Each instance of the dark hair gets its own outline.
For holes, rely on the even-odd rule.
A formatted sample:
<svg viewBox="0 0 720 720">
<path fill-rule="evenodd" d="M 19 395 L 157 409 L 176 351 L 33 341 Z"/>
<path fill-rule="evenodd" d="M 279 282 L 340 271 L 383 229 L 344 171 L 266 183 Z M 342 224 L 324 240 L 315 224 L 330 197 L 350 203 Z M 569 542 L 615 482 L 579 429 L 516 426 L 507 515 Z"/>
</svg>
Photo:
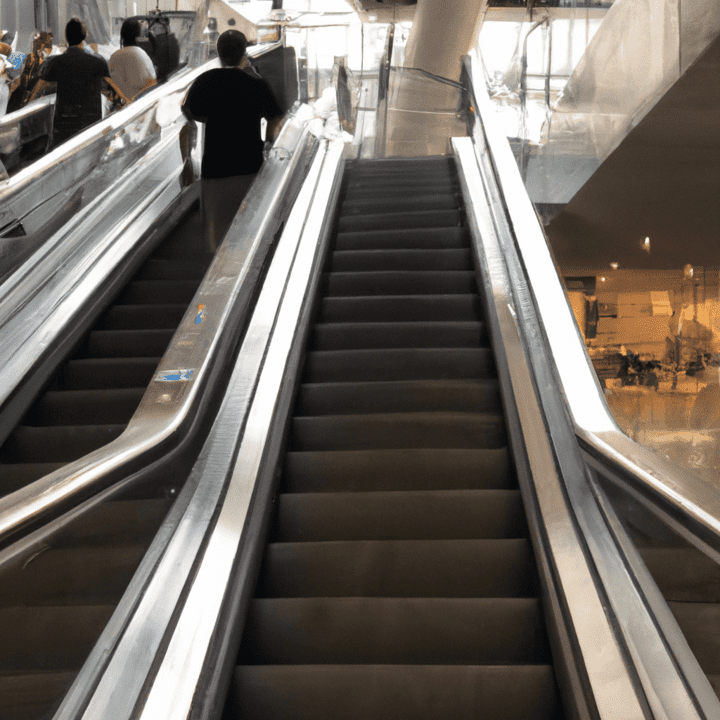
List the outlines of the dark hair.
<svg viewBox="0 0 720 720">
<path fill-rule="evenodd" d="M 141 25 L 139 20 L 131 18 L 125 20 L 122 25 L 120 33 L 121 37 L 121 43 L 123 47 L 133 46 L 136 45 L 136 38 L 141 35 Z"/>
<path fill-rule="evenodd" d="M 220 35 L 217 41 L 217 46 L 218 54 L 222 64 L 228 66 L 238 66 L 245 54 L 247 46 L 247 40 L 244 34 L 236 30 L 227 30 Z"/>
<path fill-rule="evenodd" d="M 66 25 L 65 32 L 67 41 L 70 46 L 78 45 L 86 39 L 87 33 L 87 29 L 84 22 L 76 17 L 72 17 Z"/>
</svg>

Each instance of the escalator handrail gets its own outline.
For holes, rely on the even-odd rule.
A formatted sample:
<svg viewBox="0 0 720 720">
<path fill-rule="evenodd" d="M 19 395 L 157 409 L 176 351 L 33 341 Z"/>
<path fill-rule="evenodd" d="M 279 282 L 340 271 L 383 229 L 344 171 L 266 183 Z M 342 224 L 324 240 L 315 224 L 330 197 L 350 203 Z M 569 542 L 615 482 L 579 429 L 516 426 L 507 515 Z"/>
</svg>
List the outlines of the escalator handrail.
<svg viewBox="0 0 720 720">
<path fill-rule="evenodd" d="M 518 182 L 508 188 L 498 170 L 494 153 L 509 148 L 508 140 L 494 127 L 491 107 L 483 86 L 471 90 L 480 121 L 474 127 L 473 139 L 478 165 L 482 170 L 485 187 L 495 188 L 490 204 L 501 250 L 495 266 L 506 265 L 510 273 L 510 290 L 499 311 L 512 316 L 512 322 L 522 337 L 522 348 L 528 358 L 536 389 L 546 420 L 545 431 L 551 441 L 562 481 L 554 497 L 548 497 L 546 538 L 551 541 L 558 510 L 568 499 L 572 521 L 579 529 L 599 582 L 598 588 L 607 599 L 607 610 L 612 613 L 623 643 L 627 666 L 635 669 L 635 681 L 642 689 L 652 715 L 660 717 L 710 717 L 720 712 L 718 699 L 651 578 L 646 572 L 629 570 L 641 566 L 636 549 L 628 542 L 611 509 L 605 502 L 591 473 L 587 471 L 575 434 L 575 427 L 566 407 L 548 333 L 548 322 L 541 314 L 527 261 L 523 262 L 521 247 L 540 242 L 536 234 L 524 235 L 529 227 L 511 213 L 511 204 L 522 193 L 527 204 L 530 200 L 519 178 L 517 164 L 513 165 Z M 549 492 L 546 476 L 533 489 L 538 498 Z M 543 432 L 535 424 L 522 433 L 528 438 Z M 566 593 L 566 602 L 571 606 L 575 595 Z M 512 363 L 517 362 L 518 352 L 513 352 Z M 548 250 L 541 231 L 542 248 Z"/>
<path fill-rule="evenodd" d="M 257 418 L 271 422 L 287 355 L 294 338 L 297 319 L 307 294 L 308 274 L 317 268 L 322 236 L 327 236 L 342 173 L 343 142 L 323 140 L 283 231 L 228 384 L 224 401 L 191 476 L 197 488 L 164 552 L 144 587 L 135 589 L 137 603 L 123 598 L 123 605 L 134 608 L 130 618 L 114 618 L 96 645 L 55 718 L 61 720 L 85 718 L 121 720 L 131 717 L 174 718 L 187 716 L 203 669 L 217 615 L 228 588 L 232 565 L 247 533 L 246 520 L 267 430 Z M 108 662 L 99 679 L 96 670 L 98 661 Z M 123 626 L 122 637 L 112 627 Z M 140 697 L 144 707 L 135 706 Z"/>
<path fill-rule="evenodd" d="M 720 494 L 716 488 L 699 476 L 671 462 L 653 450 L 636 442 L 623 433 L 610 412 L 557 272 L 547 240 L 525 189 L 509 145 L 501 132 L 490 132 L 489 138 L 498 175 L 501 179 L 505 200 L 513 225 L 521 231 L 516 233 L 518 248 L 526 268 L 534 299 L 543 322 L 577 436 L 589 447 L 594 455 L 602 457 L 617 473 L 616 478 L 628 483 L 643 496 L 652 499 L 646 505 L 664 518 L 675 518 L 674 524 L 684 537 L 720 563 Z M 471 55 L 466 66 L 473 78 L 477 78 L 476 97 L 484 122 L 493 125 L 492 108 L 484 86 L 477 56 Z"/>
<path fill-rule="evenodd" d="M 577 672 L 582 680 L 563 688 L 567 703 L 580 707 L 579 716 L 586 717 L 594 705 L 599 718 L 676 717 L 702 719 L 708 709 L 720 712 L 720 704 L 675 623 L 665 615 L 660 620 L 646 601 L 646 589 L 627 569 L 629 552 L 616 541 L 617 530 L 608 522 L 606 509 L 595 493 L 576 442 L 573 427 L 555 387 L 550 356 L 542 351 L 542 330 L 530 298 L 522 266 L 511 245 L 512 231 L 505 215 L 502 193 L 493 178 L 491 156 L 479 130 L 474 139 L 456 138 L 452 141 L 460 162 L 468 212 L 488 300 L 488 313 L 508 415 L 517 421 L 509 423 L 511 441 L 541 575 L 549 605 L 545 612 L 557 637 L 555 648 L 576 648 L 556 654 L 556 663 L 562 656 L 563 677 Z M 587 695 L 577 691 L 581 686 L 590 689 Z"/>
<path fill-rule="evenodd" d="M 93 487 L 102 488 L 104 478 L 117 473 L 172 436 L 194 412 L 212 367 L 221 337 L 233 332 L 239 310 L 248 303 L 258 278 L 265 253 L 288 210 L 288 205 L 317 144 L 309 130 L 307 120 L 293 118 L 286 123 L 256 181 L 196 293 L 128 426 L 116 440 L 0 500 L 0 541 L 70 502 Z M 49 303 L 57 303 L 51 284 L 47 290 Z M 37 352 L 42 350 L 31 345 L 26 351 Z"/>
</svg>

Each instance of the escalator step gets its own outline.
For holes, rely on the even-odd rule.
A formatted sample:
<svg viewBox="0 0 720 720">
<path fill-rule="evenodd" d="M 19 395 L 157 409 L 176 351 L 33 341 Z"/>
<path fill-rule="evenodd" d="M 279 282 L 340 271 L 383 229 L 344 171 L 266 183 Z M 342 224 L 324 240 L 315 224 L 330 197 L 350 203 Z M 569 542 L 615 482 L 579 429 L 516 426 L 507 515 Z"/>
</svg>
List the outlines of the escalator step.
<svg viewBox="0 0 720 720">
<path fill-rule="evenodd" d="M 475 488 L 511 488 L 516 486 L 507 447 L 480 449 L 418 449 L 306 452 L 290 452 L 286 455 L 283 479 L 285 492 L 359 492 L 384 490 L 391 491 L 411 489 L 423 490 Z"/>
<path fill-rule="evenodd" d="M 155 329 L 176 329 L 188 308 L 187 304 L 178 303 L 159 305 L 114 305 L 101 317 L 95 327 L 96 330 L 132 330 Z"/>
<path fill-rule="evenodd" d="M 161 357 L 165 352 L 175 332 L 175 329 L 143 329 L 141 330 L 110 330 L 94 331 L 90 333 L 86 342 L 85 352 L 88 357 L 100 358 L 105 357 Z"/>
<path fill-rule="evenodd" d="M 345 190 L 344 201 L 351 201 L 359 200 L 368 201 L 376 201 L 380 195 L 384 199 L 405 197 L 409 195 L 429 195 L 438 193 L 438 180 L 434 177 L 425 177 L 415 178 L 405 184 L 399 184 L 396 179 L 389 176 L 386 178 L 380 178 L 368 179 L 358 178 L 348 184 Z M 454 179 L 446 179 L 441 188 L 443 193 L 454 193 L 459 194 L 461 190 L 459 183 Z"/>
<path fill-rule="evenodd" d="M 478 540 L 390 541 L 271 543 L 268 548 L 256 593 L 257 597 L 459 597 L 469 598 L 534 597 L 538 590 L 532 550 L 527 539 L 476 539 Z"/>
<path fill-rule="evenodd" d="M 192 280 L 200 282 L 206 273 L 208 264 L 204 255 L 196 255 L 189 259 L 166 258 L 159 256 L 150 257 L 134 277 L 133 280 Z M 198 262 L 199 258 L 206 262 Z"/>
<path fill-rule="evenodd" d="M 38 428 L 23 426 L 18 427 L 0 449 L 0 463 L 17 463 L 70 462 L 107 444 L 121 435 L 126 425 L 109 425 L 44 427 Z"/>
<path fill-rule="evenodd" d="M 451 348 L 487 346 L 489 341 L 485 324 L 480 322 L 417 322 L 325 323 L 315 324 L 310 337 L 308 348 L 316 351 L 329 350 L 396 348 L 420 348 L 424 347 Z"/>
<path fill-rule="evenodd" d="M 432 411 L 478 412 L 502 412 L 501 396 L 498 382 L 494 380 L 427 380 L 417 381 L 303 384 L 300 388 L 294 412 L 296 416 L 340 415 L 351 408 L 355 415 L 374 413 Z"/>
<path fill-rule="evenodd" d="M 126 589 L 146 550 L 146 546 L 137 544 L 137 539 L 133 538 L 111 547 L 47 548 L 23 566 L 6 570 L 0 588 L 0 607 L 25 606 L 101 606 L 117 604 Z"/>
<path fill-rule="evenodd" d="M 330 259 L 329 269 L 333 272 L 394 271 L 472 271 L 472 261 L 470 249 L 400 249 L 398 250 L 367 250 L 337 251 L 333 252 Z"/>
<path fill-rule="evenodd" d="M 145 391 L 143 387 L 102 390 L 48 391 L 35 404 L 22 423 L 28 426 L 42 426 L 108 424 L 127 424 L 138 406 Z"/>
<path fill-rule="evenodd" d="M 356 416 L 352 415 L 294 418 L 291 427 L 290 449 L 294 451 L 421 448 L 460 448 L 499 447 L 507 443 L 503 416 L 489 414 L 469 413 L 434 412 L 420 413 L 393 413 Z"/>
<path fill-rule="evenodd" d="M 316 351 L 307 354 L 303 383 L 323 383 L 344 382 L 461 379 L 491 378 L 496 376 L 494 357 L 490 348 L 393 348 L 387 349 Z"/>
<path fill-rule="evenodd" d="M 281 494 L 278 499 L 277 516 L 274 541 L 291 543 L 347 540 L 440 540 L 496 538 L 500 539 L 525 537 L 527 529 L 522 502 L 518 490 L 452 490 L 448 491 L 409 491 L 350 493 L 301 493 Z"/>
<path fill-rule="evenodd" d="M 97 358 L 72 360 L 65 365 L 59 373 L 57 385 L 61 388 L 68 390 L 102 390 L 110 388 L 131 388 L 146 387 L 151 380 L 161 357 L 137 358 Z"/>
<path fill-rule="evenodd" d="M 268 720 L 416 720 L 553 720 L 556 710 L 556 691 L 552 667 L 545 665 L 468 665 L 464 666 L 390 665 L 305 665 L 236 667 L 224 720 L 238 720 L 242 718 L 262 718 Z"/>
<path fill-rule="evenodd" d="M 338 222 L 338 229 L 342 232 L 377 230 L 392 230 L 404 228 L 425 228 L 429 227 L 440 228 L 457 226 L 461 225 L 461 213 L 456 210 L 442 210 L 444 211 L 410 212 L 391 214 L 371 214 L 359 216 L 341 216 Z"/>
<path fill-rule="evenodd" d="M 47 716 L 48 709 L 67 693 L 76 676 L 76 672 L 48 672 L 35 674 L 0 676 L 0 720 L 34 720 Z"/>
<path fill-rule="evenodd" d="M 124 305 L 147 305 L 177 303 L 190 303 L 199 285 L 199 280 L 155 280 L 139 281 L 135 280 L 129 283 L 117 298 L 116 303 Z"/>
<path fill-rule="evenodd" d="M 252 599 L 240 653 L 241 664 L 333 664 L 338 663 L 421 664 L 496 664 L 545 662 L 548 657 L 539 602 L 533 598 L 385 598 L 360 597 L 320 598 L 278 598 Z"/>
<path fill-rule="evenodd" d="M 53 536 L 53 548 L 74 548 L 78 546 L 89 547 L 95 545 L 103 545 L 109 542 L 128 543 L 149 543 L 155 535 L 157 529 L 166 515 L 171 501 L 163 499 L 144 499 L 140 500 L 115 500 L 103 503 L 86 512 L 66 528 Z"/>
<path fill-rule="evenodd" d="M 79 669 L 82 665 L 113 612 L 114 606 L 77 606 L 10 607 L 0 608 L 0 671 L 3 675 L 53 672 Z"/>
<path fill-rule="evenodd" d="M 360 272 L 333 272 L 323 278 L 323 294 L 327 296 L 348 296 L 387 295 L 442 294 L 466 294 L 475 292 L 476 288 L 474 272 L 468 270 L 464 271 L 459 270 L 444 272 L 421 270 L 400 270 L 366 271 Z M 336 258 L 343 262 L 348 262 L 346 258 Z"/>
<path fill-rule="evenodd" d="M 63 462 L 43 463 L 24 463 L 5 465 L 0 465 L 0 497 L 20 489 L 26 485 L 57 470 L 67 464 Z"/>
<path fill-rule="evenodd" d="M 459 205 L 458 197 L 455 192 L 434 193 L 414 193 L 409 195 L 406 191 L 404 195 L 390 198 L 386 196 L 381 199 L 376 198 L 364 199 L 345 199 L 342 205 L 342 215 L 359 215 L 374 214 L 437 210 L 450 210 L 457 209 Z"/>
<path fill-rule="evenodd" d="M 720 675 L 720 604 L 713 602 L 680 602 L 670 601 L 668 604 L 702 670 L 708 675 Z"/>
<path fill-rule="evenodd" d="M 387 230 L 383 231 L 363 231 L 338 233 L 335 247 L 335 251 L 358 250 L 455 248 L 467 248 L 469 241 L 469 230 L 464 227 L 453 227 L 431 228 L 419 227 L 421 228 Z"/>
<path fill-rule="evenodd" d="M 478 296 L 469 294 L 462 295 L 373 296 L 338 298 L 324 298 L 321 302 L 317 322 L 390 322 L 477 321 L 483 316 Z"/>
</svg>

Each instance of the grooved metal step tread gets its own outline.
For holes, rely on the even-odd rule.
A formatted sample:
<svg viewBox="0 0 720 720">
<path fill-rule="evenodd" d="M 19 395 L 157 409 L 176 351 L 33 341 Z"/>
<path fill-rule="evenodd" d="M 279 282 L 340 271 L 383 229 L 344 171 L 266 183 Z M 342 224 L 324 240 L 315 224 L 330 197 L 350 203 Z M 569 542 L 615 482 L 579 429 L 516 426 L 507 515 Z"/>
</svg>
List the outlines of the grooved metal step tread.
<svg viewBox="0 0 720 720">
<path fill-rule="evenodd" d="M 20 675 L 12 675 L 0 676 L 0 720 L 36 720 L 41 717 L 67 693 L 78 673 L 72 672 L 55 672 Z"/>
<path fill-rule="evenodd" d="M 346 540 L 440 540 L 497 538 L 501 539 L 526 537 L 527 529 L 522 501 L 518 490 L 450 490 L 446 491 L 414 491 L 281 494 L 278 498 L 277 519 L 273 538 L 274 542 L 312 542 Z"/>
<path fill-rule="evenodd" d="M 114 305 L 101 317 L 95 327 L 96 330 L 128 330 L 159 329 L 164 330 L 178 326 L 188 308 L 188 304 L 175 302 L 158 305 Z"/>
<path fill-rule="evenodd" d="M 6 463 L 47 462 L 69 462 L 103 446 L 120 436 L 127 425 L 110 424 L 112 425 L 36 427 L 20 426 L 14 431 L 0 449 L 0 462 Z"/>
<path fill-rule="evenodd" d="M 146 305 L 163 304 L 183 302 L 187 304 L 191 301 L 200 283 L 200 280 L 133 280 L 125 287 L 116 300 L 116 304 L 133 305 Z"/>
<path fill-rule="evenodd" d="M 668 604 L 702 670 L 708 675 L 720 675 L 720 605 L 716 603 L 694 602 L 682 602 L 670 601 Z"/>
<path fill-rule="evenodd" d="M 358 250 L 336 251 L 332 253 L 329 264 L 329 269 L 333 272 L 351 272 L 400 270 L 451 271 L 471 271 L 473 267 L 471 253 L 469 248 L 463 249 L 407 249 L 385 250 Z"/>
<path fill-rule="evenodd" d="M 0 589 L 0 615 L 4 608 L 15 606 L 86 606 L 115 605 L 120 599 L 145 553 L 146 546 L 137 543 L 136 538 L 118 539 L 119 545 L 103 547 L 46 548 L 25 565 L 5 571 Z"/>
<path fill-rule="evenodd" d="M 65 462 L 52 462 L 48 463 L 36 462 L 26 463 L 8 464 L 0 463 L 0 497 L 15 491 L 36 480 L 57 470 L 65 465 Z"/>
<path fill-rule="evenodd" d="M 393 214 L 372 214 L 357 216 L 348 216 L 340 217 L 337 228 L 342 232 L 368 230 L 391 230 L 403 228 L 422 227 L 447 227 L 460 226 L 462 222 L 462 217 L 460 212 L 456 210 L 446 210 L 436 211 L 427 211 L 406 212 Z"/>
<path fill-rule="evenodd" d="M 423 380 L 465 379 L 491 378 L 496 376 L 496 368 L 492 351 L 488 348 L 385 348 L 377 349 L 314 351 L 307 353 L 304 373 L 302 381 L 308 383 Z"/>
<path fill-rule="evenodd" d="M 390 230 L 378 231 L 374 230 L 338 233 L 335 245 L 335 251 L 358 250 L 459 248 L 468 247 L 470 235 L 467 227 L 456 227 L 426 228 L 401 228 Z"/>
<path fill-rule="evenodd" d="M 421 448 L 468 448 L 504 446 L 507 441 L 504 421 L 501 415 L 473 413 L 445 412 L 394 413 L 365 415 L 338 415 L 318 417 L 297 417 L 292 420 L 289 442 L 289 447 L 292 451 Z"/>
<path fill-rule="evenodd" d="M 459 207 L 458 196 L 453 192 L 441 192 L 430 192 L 407 194 L 389 198 L 384 194 L 380 197 L 360 199 L 345 198 L 341 206 L 342 215 L 358 215 L 392 213 L 405 212 L 417 210 L 427 211 L 432 210 L 453 210 Z"/>
<path fill-rule="evenodd" d="M 144 498 L 140 499 L 107 501 L 85 512 L 66 528 L 53 536 L 53 547 L 60 548 L 88 547 L 107 544 L 108 542 L 143 543 L 151 541 L 155 535 L 157 529 L 166 515 L 172 503 L 172 499 Z"/>
<path fill-rule="evenodd" d="M 646 548 L 638 548 L 646 565 L 666 600 L 693 602 L 701 602 L 720 603 L 720 567 L 711 559 L 694 548 Z"/>
<path fill-rule="evenodd" d="M 345 200 L 371 200 L 380 196 L 385 199 L 405 197 L 409 194 L 434 194 L 439 190 L 438 179 L 434 177 L 421 177 L 405 184 L 398 184 L 395 178 L 357 179 L 346 186 L 344 196 Z M 447 178 L 441 187 L 442 191 L 455 194 L 459 197 L 462 192 L 457 178 Z"/>
<path fill-rule="evenodd" d="M 475 348 L 490 345 L 485 324 L 478 321 L 446 322 L 432 321 L 427 322 L 415 321 L 414 322 L 316 323 L 310 335 L 308 349 L 312 351 L 395 348 L 458 348 L 462 347 Z"/>
<path fill-rule="evenodd" d="M 99 424 L 127 424 L 138 406 L 146 389 L 142 388 L 115 388 L 104 390 L 83 390 L 49 391 L 38 400 L 24 420 L 24 425 L 33 426 L 80 425 Z"/>
<path fill-rule="evenodd" d="M 165 352 L 177 328 L 155 329 L 111 330 L 94 331 L 89 334 L 85 347 L 85 354 L 89 357 L 101 358 L 106 357 L 161 357 Z"/>
<path fill-rule="evenodd" d="M 113 612 L 115 608 L 111 606 L 50 606 L 0 608 L 0 673 L 6 675 L 79 670 Z"/>
<path fill-rule="evenodd" d="M 134 388 L 147 386 L 151 380 L 161 358 L 160 357 L 138 358 L 90 358 L 71 360 L 63 367 L 58 376 L 57 385 L 63 389 L 70 390 L 101 390 L 111 388 Z"/>
<path fill-rule="evenodd" d="M 411 489 L 422 490 L 477 488 L 514 488 L 516 484 L 507 447 L 496 448 L 450 449 L 410 449 L 290 452 L 286 454 L 282 480 L 284 492 L 356 492 L 385 490 L 389 491 Z"/>
<path fill-rule="evenodd" d="M 330 297 L 379 295 L 448 294 L 466 294 L 476 292 L 475 273 L 470 270 L 453 270 L 447 271 L 425 270 L 404 270 L 370 270 L 338 272 L 334 271 L 324 276 L 322 280 L 323 294 Z"/>
<path fill-rule="evenodd" d="M 295 416 L 314 416 L 351 413 L 356 415 L 393 412 L 439 411 L 502 413 L 502 404 L 498 380 L 410 380 L 412 381 L 349 382 L 302 384 L 296 401 Z"/>
<path fill-rule="evenodd" d="M 348 663 L 397 664 L 471 664 L 532 663 L 547 662 L 548 656 L 539 601 L 533 598 L 269 598 L 252 600 L 239 657 L 242 664 Z"/>
<path fill-rule="evenodd" d="M 467 665 L 463 666 L 393 665 L 305 665 L 243 666 L 235 668 L 224 720 L 259 718 L 266 720 L 419 720 L 554 720 L 557 706 L 554 672 L 550 665 Z"/>
<path fill-rule="evenodd" d="M 256 592 L 256 597 L 484 597 L 534 597 L 537 593 L 537 581 L 533 555 L 528 539 L 476 539 L 472 540 L 337 541 L 291 543 L 272 543 L 268 546 Z"/>
<path fill-rule="evenodd" d="M 333 322 L 422 322 L 445 321 L 452 322 L 481 320 L 482 310 L 478 296 L 474 294 L 458 295 L 451 295 L 368 296 L 358 297 L 335 297 L 323 298 L 316 322 L 322 323 Z"/>
</svg>

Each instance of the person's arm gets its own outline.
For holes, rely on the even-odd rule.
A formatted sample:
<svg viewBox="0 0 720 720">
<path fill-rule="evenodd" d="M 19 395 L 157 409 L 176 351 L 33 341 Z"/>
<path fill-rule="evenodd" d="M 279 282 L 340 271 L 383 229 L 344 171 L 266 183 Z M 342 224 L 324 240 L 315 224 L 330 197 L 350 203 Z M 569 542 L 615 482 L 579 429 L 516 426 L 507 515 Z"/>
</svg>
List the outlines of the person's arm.
<svg viewBox="0 0 720 720">
<path fill-rule="evenodd" d="M 273 142 L 278 136 L 284 120 L 283 116 L 279 115 L 267 121 L 268 122 L 266 132 L 266 141 Z"/>
<path fill-rule="evenodd" d="M 119 104 L 122 106 L 128 105 L 130 101 L 128 99 L 122 92 L 115 82 L 109 77 L 103 77 L 103 81 L 110 89 L 112 93 L 115 97 L 119 99 Z M 118 102 L 114 102 L 113 105 L 118 104 Z"/>
<path fill-rule="evenodd" d="M 54 83 L 43 79 L 39 79 L 35 85 L 28 99 L 28 104 L 34 100 L 39 94 L 47 88 L 49 88 L 54 85 Z"/>
<path fill-rule="evenodd" d="M 202 76 L 192 84 L 182 105 L 182 111 L 189 120 L 193 121 L 206 123 L 208 118 L 207 115 L 207 109 L 203 107 L 202 98 L 202 89 L 198 82 Z"/>
</svg>

